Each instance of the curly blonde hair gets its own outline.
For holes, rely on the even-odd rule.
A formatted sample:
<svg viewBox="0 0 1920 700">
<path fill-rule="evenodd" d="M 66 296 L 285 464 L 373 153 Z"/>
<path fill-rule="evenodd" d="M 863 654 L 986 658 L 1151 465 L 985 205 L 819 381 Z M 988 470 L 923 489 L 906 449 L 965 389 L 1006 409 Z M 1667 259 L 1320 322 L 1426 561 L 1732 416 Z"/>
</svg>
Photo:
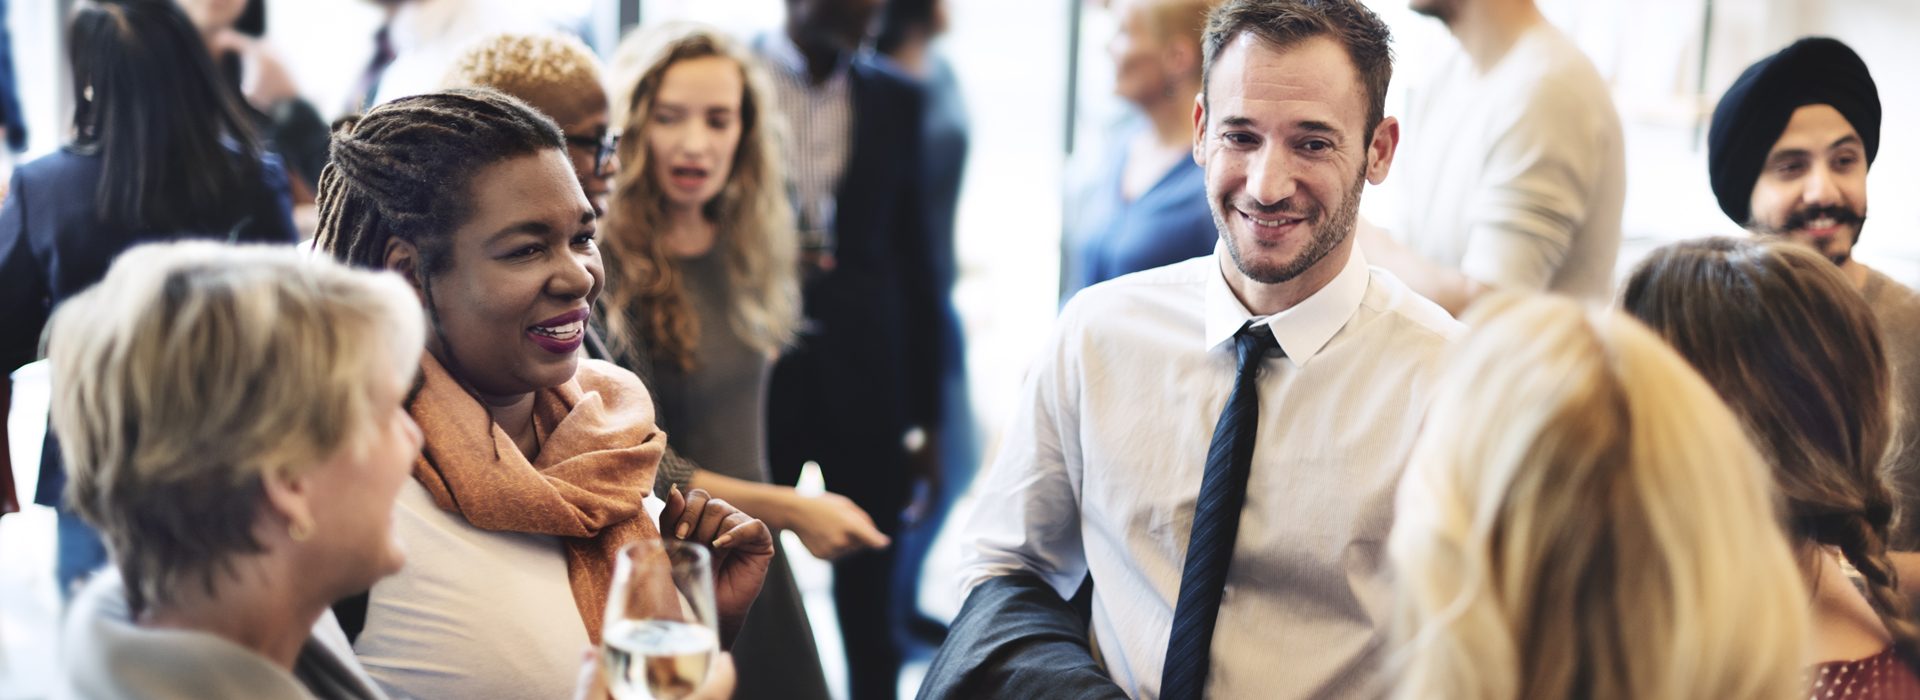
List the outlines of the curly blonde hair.
<svg viewBox="0 0 1920 700">
<path fill-rule="evenodd" d="M 456 61 L 442 80 L 442 88 L 491 87 L 524 100 L 533 94 L 582 86 L 602 86 L 603 74 L 599 61 L 592 51 L 577 38 L 562 34 L 537 34 L 503 33 L 488 37 L 469 47 Z"/>
<path fill-rule="evenodd" d="M 733 330 L 753 347 L 775 353 L 792 343 L 799 320 L 798 250 L 779 152 L 779 131 L 768 77 L 756 61 L 718 29 L 694 23 L 673 22 L 635 33 L 622 42 L 613 59 L 613 120 L 625 129 L 617 153 L 621 166 L 610 197 L 605 250 L 608 278 L 606 324 L 616 353 L 645 348 L 655 357 L 690 370 L 702 330 L 686 296 L 678 258 L 668 251 L 660 234 L 667 222 L 665 194 L 653 171 L 647 133 L 653 102 L 668 69 L 677 62 L 716 55 L 733 61 L 742 72 L 741 135 L 726 185 L 702 210 L 720 233 L 731 296 L 728 303 Z"/>
</svg>

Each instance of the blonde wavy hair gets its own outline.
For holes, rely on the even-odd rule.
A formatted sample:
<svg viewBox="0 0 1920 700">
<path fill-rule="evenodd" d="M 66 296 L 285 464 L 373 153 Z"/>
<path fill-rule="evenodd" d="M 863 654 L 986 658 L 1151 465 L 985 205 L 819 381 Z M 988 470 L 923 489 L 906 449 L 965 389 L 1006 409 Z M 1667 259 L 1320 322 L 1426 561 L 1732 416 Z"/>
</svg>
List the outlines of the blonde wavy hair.
<svg viewBox="0 0 1920 700">
<path fill-rule="evenodd" d="M 621 42 L 611 65 L 614 123 L 624 126 L 618 154 L 621 165 L 610 199 L 605 250 L 608 277 L 606 324 L 616 353 L 646 347 L 652 355 L 691 370 L 702 329 L 687 299 L 678 258 L 666 248 L 661 234 L 667 222 L 665 194 L 655 175 L 646 135 L 653 103 L 667 70 L 678 61 L 713 56 L 729 59 L 740 67 L 744 88 L 741 106 L 742 135 L 724 188 L 703 209 L 707 218 L 715 223 L 728 272 L 730 320 L 735 331 L 752 346 L 774 353 L 792 343 L 799 317 L 797 245 L 780 157 L 778 120 L 769 80 L 757 61 L 717 28 L 677 21 L 636 32 Z"/>
<path fill-rule="evenodd" d="M 1396 700 L 1785 700 L 1800 696 L 1807 593 L 1781 525 L 1768 468 L 1729 409 L 1687 362 L 1641 324 L 1617 312 L 1586 310 L 1570 299 L 1495 299 L 1468 316 L 1476 324 L 1437 395 L 1401 486 L 1389 553 L 1396 571 Z"/>
<path fill-rule="evenodd" d="M 196 581 L 212 589 L 214 576 L 235 555 L 260 550 L 252 527 L 264 500 L 262 478 L 296 479 L 341 450 L 365 450 L 385 415 L 373 400 L 382 380 L 410 384 L 423 350 L 426 324 L 413 290 L 394 273 L 359 271 L 289 246 L 234 246 L 205 242 L 142 245 L 121 254 L 100 283 L 63 303 L 50 320 L 47 348 L 52 367 L 52 426 L 59 436 L 69 475 L 66 503 L 102 532 L 126 581 L 129 603 L 136 612 Z"/>
</svg>

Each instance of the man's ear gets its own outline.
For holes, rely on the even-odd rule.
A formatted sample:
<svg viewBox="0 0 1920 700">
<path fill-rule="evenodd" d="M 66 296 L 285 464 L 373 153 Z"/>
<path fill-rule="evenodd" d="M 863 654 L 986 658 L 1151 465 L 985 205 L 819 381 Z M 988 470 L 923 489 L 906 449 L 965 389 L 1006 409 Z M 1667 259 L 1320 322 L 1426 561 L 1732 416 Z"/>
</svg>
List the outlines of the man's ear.
<svg viewBox="0 0 1920 700">
<path fill-rule="evenodd" d="M 418 248 L 413 243 L 397 238 L 390 238 L 387 243 L 382 268 L 397 272 L 419 293 L 423 288 L 423 280 L 421 276 L 421 261 Z"/>
<path fill-rule="evenodd" d="M 1193 110 L 1193 158 L 1196 164 L 1204 168 L 1206 164 L 1206 155 L 1203 147 L 1206 136 L 1206 98 L 1203 87 L 1203 91 L 1195 95 Z"/>
<path fill-rule="evenodd" d="M 1397 118 L 1388 116 L 1376 127 L 1369 143 L 1367 157 L 1367 181 L 1378 186 L 1386 179 L 1400 139 L 1400 127 Z"/>
</svg>

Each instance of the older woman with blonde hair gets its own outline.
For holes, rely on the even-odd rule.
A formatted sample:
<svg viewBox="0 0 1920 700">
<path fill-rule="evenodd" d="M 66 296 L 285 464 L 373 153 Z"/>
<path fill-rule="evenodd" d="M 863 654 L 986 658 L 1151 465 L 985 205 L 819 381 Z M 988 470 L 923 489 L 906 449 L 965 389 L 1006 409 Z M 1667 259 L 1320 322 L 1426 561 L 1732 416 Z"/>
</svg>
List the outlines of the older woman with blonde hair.
<svg viewBox="0 0 1920 700">
<path fill-rule="evenodd" d="M 608 292 L 600 314 L 616 361 L 649 379 L 671 449 L 662 471 L 725 500 L 776 528 L 793 530 L 814 555 L 829 559 L 889 542 L 863 510 L 838 494 L 804 497 L 789 487 L 769 484 L 765 442 L 766 391 L 773 360 L 793 341 L 799 321 L 798 254 L 768 79 L 757 62 L 720 31 L 700 24 L 670 23 L 629 35 L 612 60 L 614 123 L 622 126 L 616 175 L 605 228 Z M 806 613 L 783 552 L 778 552 L 734 650 L 742 666 L 757 670 L 743 678 L 736 697 L 827 698 L 827 689 Z"/>
<path fill-rule="evenodd" d="M 1812 658 L 1816 689 L 1868 700 L 1920 697 L 1920 627 L 1900 586 L 1888 545 L 1895 500 L 1882 471 L 1892 434 L 1891 371 L 1871 308 L 1838 268 L 1811 249 L 1780 241 L 1712 238 L 1672 244 L 1653 251 L 1632 273 L 1622 293 L 1622 308 L 1648 324 L 1693 365 L 1734 412 L 1763 455 L 1786 502 L 1788 528 L 1802 573 L 1814 594 L 1803 606 L 1813 615 Z"/>
<path fill-rule="evenodd" d="M 52 426 L 63 442 L 70 476 L 67 503 L 105 536 L 119 573 L 99 576 L 80 594 L 66 624 L 58 698 L 385 698 L 361 669 L 327 607 L 399 570 L 407 557 L 392 530 L 391 505 L 421 447 L 421 434 L 403 407 L 425 337 L 422 315 L 397 276 L 359 272 L 285 248 L 236 248 L 205 242 L 136 247 L 120 258 L 101 283 L 64 303 L 52 319 L 48 344 L 53 380 Z"/>
<path fill-rule="evenodd" d="M 1767 467 L 1725 405 L 1687 363 L 1640 324 L 1617 313 L 1584 310 L 1570 299 L 1505 299 L 1483 304 L 1427 419 L 1400 491 L 1389 549 L 1397 580 L 1398 700 L 1685 700 L 1788 700 L 1800 693 L 1806 593 L 1777 519 Z"/>
</svg>

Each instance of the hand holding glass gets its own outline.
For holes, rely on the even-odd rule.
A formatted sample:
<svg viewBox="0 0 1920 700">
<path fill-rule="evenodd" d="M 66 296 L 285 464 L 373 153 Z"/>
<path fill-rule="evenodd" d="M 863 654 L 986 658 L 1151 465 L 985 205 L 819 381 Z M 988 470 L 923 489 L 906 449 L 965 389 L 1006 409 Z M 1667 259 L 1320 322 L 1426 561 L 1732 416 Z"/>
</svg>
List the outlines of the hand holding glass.
<svg viewBox="0 0 1920 700">
<path fill-rule="evenodd" d="M 681 700 L 703 687 L 719 647 L 711 556 L 702 544 L 672 540 L 645 540 L 623 547 L 617 555 L 602 638 L 601 659 L 611 694 L 619 700 Z"/>
</svg>

